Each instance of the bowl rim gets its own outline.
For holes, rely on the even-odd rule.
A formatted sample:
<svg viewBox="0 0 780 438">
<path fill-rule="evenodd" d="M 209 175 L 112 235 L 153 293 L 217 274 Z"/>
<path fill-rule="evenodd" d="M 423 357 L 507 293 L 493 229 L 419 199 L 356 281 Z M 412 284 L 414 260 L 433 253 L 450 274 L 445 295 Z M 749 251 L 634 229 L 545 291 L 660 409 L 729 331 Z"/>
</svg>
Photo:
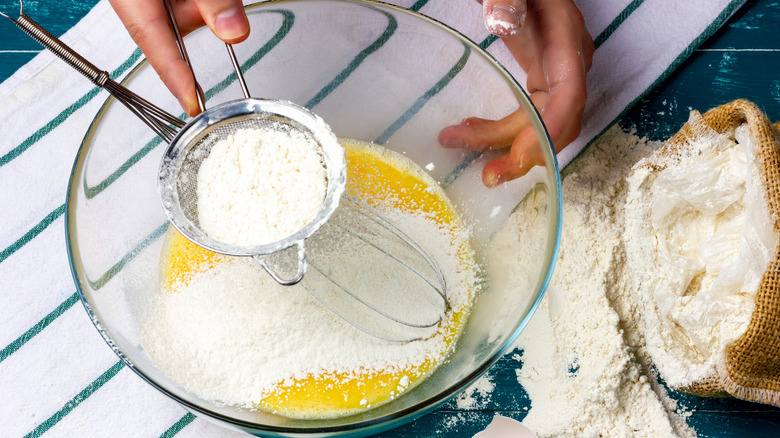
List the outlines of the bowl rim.
<svg viewBox="0 0 780 438">
<path fill-rule="evenodd" d="M 413 405 L 386 415 L 346 424 L 306 428 L 261 424 L 230 417 L 202 407 L 170 392 L 141 370 L 118 348 L 90 304 L 84 288 L 87 279 L 81 277 L 81 260 L 78 253 L 72 217 L 75 213 L 74 200 L 80 183 L 75 178 L 83 166 L 98 124 L 102 121 L 111 105 L 117 101 L 113 96 L 107 97 L 89 125 L 76 154 L 69 178 L 66 196 L 66 209 L 64 217 L 66 247 L 69 265 L 78 294 L 87 314 L 98 332 L 107 344 L 128 367 L 150 385 L 191 412 L 201 414 L 209 419 L 242 429 L 274 434 L 285 434 L 333 436 L 342 434 L 361 435 L 368 433 L 376 433 L 394 428 L 418 418 L 432 411 L 451 399 L 478 379 L 506 353 L 526 326 L 540 304 L 550 283 L 559 252 L 562 228 L 562 186 L 559 166 L 553 145 L 539 112 L 532 103 L 526 91 L 508 71 L 489 53 L 459 31 L 433 18 L 411 9 L 377 0 L 326 0 L 335 2 L 375 5 L 425 21 L 454 36 L 487 61 L 518 91 L 517 96 L 520 104 L 532 117 L 532 123 L 544 142 L 542 148 L 550 165 L 546 166 L 548 175 L 552 176 L 552 181 L 548 181 L 548 187 L 553 193 L 549 195 L 555 202 L 551 203 L 551 217 L 556 222 L 549 232 L 553 238 L 548 244 L 549 250 L 546 273 L 540 280 L 536 298 L 530 303 L 529 310 L 514 330 L 496 352 L 454 384 L 434 395 Z M 321 0 L 269 0 L 245 5 L 246 9 L 265 8 L 293 2 L 316 2 Z M 123 85 L 130 81 L 143 69 L 148 67 L 148 61 L 144 58 L 129 71 L 121 82 Z M 202 27 L 191 33 L 200 33 L 208 30 Z"/>
</svg>

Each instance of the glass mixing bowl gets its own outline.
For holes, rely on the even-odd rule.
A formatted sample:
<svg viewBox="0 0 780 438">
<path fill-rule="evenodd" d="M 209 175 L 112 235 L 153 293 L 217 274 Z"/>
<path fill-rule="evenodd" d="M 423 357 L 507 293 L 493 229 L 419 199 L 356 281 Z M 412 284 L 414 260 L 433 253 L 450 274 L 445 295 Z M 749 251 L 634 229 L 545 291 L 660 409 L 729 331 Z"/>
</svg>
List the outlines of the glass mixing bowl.
<svg viewBox="0 0 780 438">
<path fill-rule="evenodd" d="M 456 31 L 414 12 L 378 2 L 339 0 L 282 0 L 247 6 L 252 32 L 247 41 L 235 47 L 252 96 L 287 100 L 306 106 L 325 119 L 338 136 L 376 142 L 417 162 L 442 186 L 471 232 L 472 245 L 483 271 L 483 285 L 452 355 L 419 385 L 390 402 L 355 415 L 317 420 L 292 419 L 266 412 L 219 406 L 188 393 L 156 369 L 140 343 L 134 311 L 139 290 L 159 287 L 162 239 L 168 227 L 157 190 L 157 174 L 165 144 L 116 100 L 109 97 L 90 126 L 76 159 L 68 191 L 66 222 L 68 247 L 73 274 L 87 312 L 108 344 L 135 373 L 193 413 L 226 426 L 265 436 L 337 436 L 374 434 L 419 417 L 445 402 L 481 376 L 510 346 L 531 317 L 549 281 L 557 254 L 561 223 L 560 179 L 553 149 L 540 119 L 521 87 L 492 57 Z M 518 110 L 525 111 L 538 137 L 540 163 L 524 177 L 490 190 L 480 180 L 483 165 L 492 155 L 440 147 L 436 138 L 442 128 L 473 116 L 496 120 Z M 531 192 L 544 223 L 526 244 L 540 254 L 524 269 L 525 283 L 506 282 L 501 273 L 513 264 L 511 257 L 498 260 L 490 256 L 491 238 Z M 207 29 L 189 34 L 186 41 L 199 80 L 206 93 L 209 105 L 243 97 L 224 46 Z M 144 61 L 124 80 L 125 85 L 174 114 L 181 114 L 178 104 Z"/>
</svg>

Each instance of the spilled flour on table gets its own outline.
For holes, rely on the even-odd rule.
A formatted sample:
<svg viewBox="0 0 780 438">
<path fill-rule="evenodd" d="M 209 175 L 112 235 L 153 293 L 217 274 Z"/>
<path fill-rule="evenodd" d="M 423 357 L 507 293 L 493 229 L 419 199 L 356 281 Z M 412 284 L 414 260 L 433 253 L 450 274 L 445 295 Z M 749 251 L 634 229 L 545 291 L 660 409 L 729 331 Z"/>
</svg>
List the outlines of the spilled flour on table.
<svg viewBox="0 0 780 438">
<path fill-rule="evenodd" d="M 687 413 L 681 411 L 659 383 L 645 349 L 637 303 L 628 286 L 625 250 L 621 238 L 624 228 L 626 179 L 634 163 L 662 145 L 621 131 L 616 125 L 608 131 L 578 159 L 563 171 L 563 227 L 559 257 L 546 298 L 514 346 L 522 350 L 523 367 L 517 371 L 518 379 L 531 398 L 531 408 L 523 423 L 541 437 L 556 436 L 597 437 L 634 436 L 638 437 L 695 436 L 695 432 L 686 423 Z M 531 195 L 494 239 L 493 257 L 506 257 L 509 275 L 522 279 L 523 267 L 539 256 L 524 243 L 546 226 L 546 214 L 541 214 L 533 204 L 535 199 L 545 198 Z"/>
<path fill-rule="evenodd" d="M 479 409 L 486 408 L 490 401 L 490 397 L 495 387 L 493 380 L 490 374 L 485 374 L 468 388 L 459 394 L 455 399 L 455 403 L 459 409 Z"/>
</svg>

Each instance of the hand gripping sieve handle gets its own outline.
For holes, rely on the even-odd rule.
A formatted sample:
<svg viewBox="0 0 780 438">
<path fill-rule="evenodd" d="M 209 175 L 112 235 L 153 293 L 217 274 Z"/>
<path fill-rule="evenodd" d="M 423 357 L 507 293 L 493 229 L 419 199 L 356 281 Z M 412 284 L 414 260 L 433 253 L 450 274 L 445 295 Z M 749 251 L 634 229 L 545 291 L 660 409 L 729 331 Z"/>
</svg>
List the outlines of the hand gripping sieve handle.
<svg viewBox="0 0 780 438">
<path fill-rule="evenodd" d="M 88 78 L 91 82 L 100 87 L 104 87 L 106 81 L 110 79 L 108 72 L 99 69 L 42 27 L 28 16 L 23 13 L 21 13 L 18 19 L 9 18 L 23 31 L 72 67 Z"/>
<path fill-rule="evenodd" d="M 169 0 L 164 0 L 164 4 L 168 15 L 170 25 L 174 33 L 176 43 L 182 57 L 189 69 L 195 84 L 197 101 L 199 106 L 200 112 L 204 112 L 206 108 L 205 104 L 206 100 L 205 95 L 197 79 L 185 45 L 177 23 L 173 9 Z"/>
</svg>

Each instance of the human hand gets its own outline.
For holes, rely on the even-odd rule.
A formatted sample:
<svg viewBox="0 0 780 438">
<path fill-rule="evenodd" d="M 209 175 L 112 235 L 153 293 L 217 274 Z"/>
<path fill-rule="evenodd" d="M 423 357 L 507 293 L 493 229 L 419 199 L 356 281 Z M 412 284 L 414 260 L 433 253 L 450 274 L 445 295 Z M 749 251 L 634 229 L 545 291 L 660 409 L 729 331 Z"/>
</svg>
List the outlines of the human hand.
<svg viewBox="0 0 780 438">
<path fill-rule="evenodd" d="M 485 23 L 489 31 L 501 38 L 527 75 L 527 89 L 534 105 L 539 110 L 557 154 L 579 135 L 586 98 L 586 75 L 591 66 L 594 49 L 593 41 L 585 26 L 582 15 L 572 0 L 483 0 L 482 4 Z M 439 141 L 444 147 L 463 148 L 480 151 L 510 148 L 507 153 L 488 162 L 483 170 L 482 177 L 484 185 L 491 187 L 524 175 L 535 165 L 543 162 L 534 130 L 523 108 L 500 120 L 493 121 L 474 117 L 466 119 L 460 124 L 444 128 L 439 135 Z"/>
<path fill-rule="evenodd" d="M 182 107 L 191 117 L 200 111 L 196 94 L 196 86 L 192 74 L 180 54 L 165 5 L 162 0 L 109 0 L 112 6 L 134 41 L 146 56 L 149 62 L 166 86 L 179 101 Z M 183 36 L 206 23 L 214 34 L 227 43 L 239 43 L 249 36 L 249 24 L 241 0 L 170 0 L 179 30 Z"/>
</svg>

